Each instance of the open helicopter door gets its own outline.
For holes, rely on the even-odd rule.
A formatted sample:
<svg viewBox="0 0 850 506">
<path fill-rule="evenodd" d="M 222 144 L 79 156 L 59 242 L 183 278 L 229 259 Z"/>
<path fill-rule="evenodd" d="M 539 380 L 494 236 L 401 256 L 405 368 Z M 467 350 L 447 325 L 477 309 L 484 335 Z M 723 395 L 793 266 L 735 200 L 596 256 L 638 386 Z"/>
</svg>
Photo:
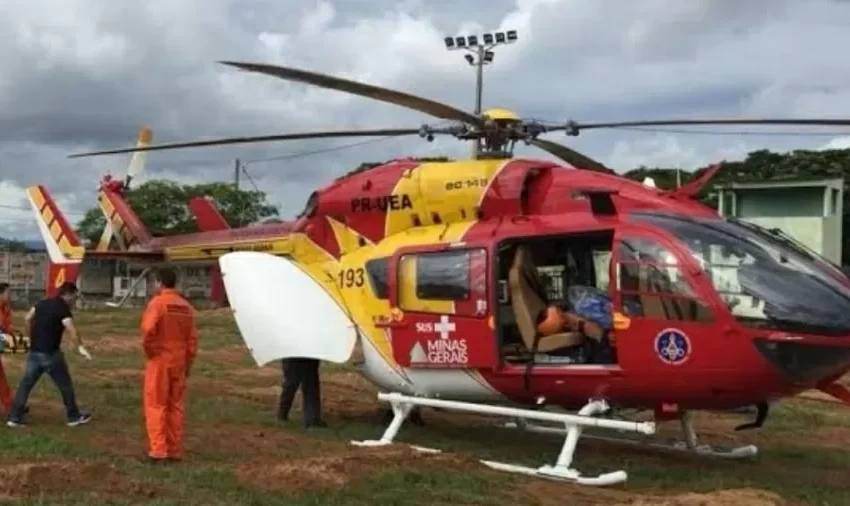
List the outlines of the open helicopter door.
<svg viewBox="0 0 850 506">
<path fill-rule="evenodd" d="M 717 315 L 723 314 L 716 306 L 715 297 L 698 276 L 699 268 L 688 252 L 662 234 L 637 225 L 623 224 L 617 228 L 612 257 L 611 273 L 615 281 L 614 298 L 615 310 L 626 318 L 618 318 L 616 336 L 619 363 L 624 370 L 657 370 L 656 381 L 668 391 L 675 390 L 671 384 L 677 376 L 666 374 L 671 368 L 681 367 L 698 368 L 710 361 L 718 346 L 723 347 L 723 340 L 714 338 L 717 331 Z M 685 398 L 690 386 L 683 379 L 682 392 Z M 685 379 L 692 376 L 678 376 Z"/>
<path fill-rule="evenodd" d="M 427 246 L 402 248 L 393 255 L 388 271 L 390 281 L 389 302 L 400 313 L 400 317 L 390 325 L 393 356 L 400 366 L 413 368 L 494 368 L 498 363 L 498 349 L 492 325 L 488 284 L 488 251 L 485 247 L 460 245 L 431 245 Z"/>
<path fill-rule="evenodd" d="M 328 289 L 289 258 L 259 252 L 241 251 L 226 254 L 218 258 L 223 280 L 239 331 L 257 364 L 261 366 L 278 359 L 301 357 L 344 363 L 351 357 L 358 336 L 357 329 L 344 307 L 335 300 L 332 288 Z"/>
</svg>

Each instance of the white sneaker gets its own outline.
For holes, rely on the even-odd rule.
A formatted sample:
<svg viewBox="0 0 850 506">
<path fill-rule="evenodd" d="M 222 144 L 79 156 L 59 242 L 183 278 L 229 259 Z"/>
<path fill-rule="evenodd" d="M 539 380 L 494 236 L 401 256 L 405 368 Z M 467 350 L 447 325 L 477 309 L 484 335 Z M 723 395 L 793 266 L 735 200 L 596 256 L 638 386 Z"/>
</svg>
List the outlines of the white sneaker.
<svg viewBox="0 0 850 506">
<path fill-rule="evenodd" d="M 75 420 L 67 422 L 67 426 L 72 427 L 82 425 L 88 423 L 92 418 L 90 414 L 82 414 Z"/>
</svg>

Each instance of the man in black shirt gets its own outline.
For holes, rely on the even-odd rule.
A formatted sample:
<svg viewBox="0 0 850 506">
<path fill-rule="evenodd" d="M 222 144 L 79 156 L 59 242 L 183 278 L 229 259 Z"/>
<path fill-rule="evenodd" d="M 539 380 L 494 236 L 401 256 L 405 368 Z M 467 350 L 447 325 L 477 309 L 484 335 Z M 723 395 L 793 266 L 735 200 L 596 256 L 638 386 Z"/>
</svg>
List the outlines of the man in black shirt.
<svg viewBox="0 0 850 506">
<path fill-rule="evenodd" d="M 66 361 L 61 350 L 61 343 L 64 332 L 67 331 L 76 345 L 79 353 L 90 360 L 91 356 L 85 348 L 77 332 L 72 319 L 71 306 L 76 299 L 78 289 L 74 283 L 66 282 L 59 287 L 58 296 L 40 301 L 27 313 L 26 320 L 30 336 L 30 348 L 23 375 L 17 390 L 11 412 L 7 423 L 8 427 L 17 427 L 25 425 L 22 419 L 30 392 L 45 371 L 60 390 L 65 408 L 69 426 L 76 426 L 90 422 L 91 415 L 80 412 L 76 402 L 74 389 Z"/>
</svg>

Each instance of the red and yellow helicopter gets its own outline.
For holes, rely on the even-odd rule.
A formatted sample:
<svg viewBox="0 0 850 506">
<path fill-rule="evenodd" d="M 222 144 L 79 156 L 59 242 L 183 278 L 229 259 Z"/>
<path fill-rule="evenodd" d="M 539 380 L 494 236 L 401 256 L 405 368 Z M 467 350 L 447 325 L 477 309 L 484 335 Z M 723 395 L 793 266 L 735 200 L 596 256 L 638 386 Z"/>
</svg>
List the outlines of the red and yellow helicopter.
<svg viewBox="0 0 850 506">
<path fill-rule="evenodd" d="M 448 135 L 480 143 L 476 159 L 427 163 L 402 158 L 344 176 L 313 193 L 296 222 L 261 229 L 271 236 L 268 250 L 202 253 L 218 256 L 228 297 L 243 338 L 259 365 L 284 357 L 303 356 L 338 362 L 354 361 L 362 374 L 379 387 L 395 415 L 380 440 L 358 444 L 390 444 L 414 406 L 425 406 L 515 418 L 520 429 L 567 433 L 556 465 L 530 468 L 483 460 L 490 467 L 588 484 L 610 484 L 627 479 L 623 471 L 585 478 L 571 466 L 575 445 L 585 427 L 654 434 L 655 423 L 614 419 L 617 409 L 652 410 L 656 421 L 680 419 L 685 433 L 683 449 L 703 455 L 737 458 L 757 454 L 754 446 L 721 451 L 698 445 L 689 412 L 758 406 L 756 421 L 739 428 L 762 426 L 770 402 L 815 387 L 850 404 L 850 392 L 836 381 L 850 369 L 850 281 L 836 266 L 781 233 L 718 214 L 693 198 L 721 167 L 710 167 L 688 185 L 666 192 L 620 177 L 602 164 L 539 135 L 560 130 L 574 136 L 583 130 L 647 125 L 720 124 L 850 125 L 850 120 L 810 119 L 681 120 L 546 124 L 525 120 L 507 109 L 489 109 L 479 116 L 413 95 L 317 73 L 265 64 L 222 62 L 233 67 L 380 100 L 457 122 L 455 126 L 318 132 L 196 141 L 71 155 L 82 156 L 280 140 L 363 136 Z M 169 260 L 201 256 L 200 238 L 225 242 L 239 231 L 214 232 L 169 239 L 145 238 L 138 223 L 125 223 L 141 244 L 162 246 Z M 562 159 L 565 164 L 511 156 L 517 141 L 534 145 Z M 548 406 L 579 411 L 575 414 L 544 410 Z M 556 428 L 529 420 L 560 424 Z"/>
</svg>

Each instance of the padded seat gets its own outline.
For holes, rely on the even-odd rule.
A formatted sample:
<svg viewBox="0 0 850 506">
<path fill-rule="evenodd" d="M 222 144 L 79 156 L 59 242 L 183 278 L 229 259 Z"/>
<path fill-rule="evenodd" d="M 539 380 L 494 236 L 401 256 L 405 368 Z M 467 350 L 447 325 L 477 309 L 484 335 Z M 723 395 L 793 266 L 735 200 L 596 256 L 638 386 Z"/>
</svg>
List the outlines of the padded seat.
<svg viewBox="0 0 850 506">
<path fill-rule="evenodd" d="M 526 246 L 519 246 L 516 251 L 512 265 L 508 275 L 511 303 L 515 316 L 516 322 L 525 345 L 529 350 L 533 350 L 535 339 L 538 335 L 537 328 L 537 317 L 549 306 L 543 297 L 544 289 L 535 265 Z M 546 336 L 540 336 L 537 347 L 538 352 L 547 353 L 558 349 L 576 346 L 584 343 L 585 339 L 580 332 L 563 332 Z"/>
</svg>

